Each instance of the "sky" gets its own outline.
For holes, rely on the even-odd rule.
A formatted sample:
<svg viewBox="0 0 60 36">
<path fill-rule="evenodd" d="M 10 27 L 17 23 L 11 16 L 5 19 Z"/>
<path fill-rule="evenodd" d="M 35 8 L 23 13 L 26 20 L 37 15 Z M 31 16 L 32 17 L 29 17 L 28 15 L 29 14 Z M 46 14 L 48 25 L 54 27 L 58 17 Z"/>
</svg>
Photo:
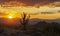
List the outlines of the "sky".
<svg viewBox="0 0 60 36">
<path fill-rule="evenodd" d="M 31 14 L 31 18 L 39 18 L 43 19 L 41 18 L 46 19 L 53 19 L 60 18 L 59 14 L 60 16 L 60 0 L 0 0 L 0 16 L 1 18 L 4 14 L 4 16 L 7 15 L 11 15 L 20 17 L 19 16 L 20 14 L 24 12 L 28 14 Z M 16 14 L 17 14 L 18 15 L 16 15 Z"/>
</svg>

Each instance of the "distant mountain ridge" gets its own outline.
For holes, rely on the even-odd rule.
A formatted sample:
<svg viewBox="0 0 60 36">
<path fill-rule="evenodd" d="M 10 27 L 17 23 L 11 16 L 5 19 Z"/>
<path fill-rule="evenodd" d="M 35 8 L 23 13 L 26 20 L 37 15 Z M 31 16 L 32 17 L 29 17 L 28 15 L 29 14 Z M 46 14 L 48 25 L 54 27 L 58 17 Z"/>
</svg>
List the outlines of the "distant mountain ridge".
<svg viewBox="0 0 60 36">
<path fill-rule="evenodd" d="M 52 23 L 53 22 L 60 23 L 60 19 L 52 19 L 54 20 L 47 19 L 43 19 L 33 18 L 35 19 L 30 19 L 29 23 L 31 24 L 35 24 L 39 22 L 44 21 L 47 23 Z"/>
<path fill-rule="evenodd" d="M 39 23 L 37 22 L 45 21 L 46 23 L 50 23 L 55 22 L 60 24 L 60 19 L 48 20 L 50 19 L 44 19 L 32 18 L 34 19 L 29 19 L 28 25 L 33 25 Z M 14 25 L 20 24 L 20 19 L 18 18 L 12 20 L 14 21 L 10 20 L 9 20 L 3 18 L 1 19 L 0 17 L 0 23 L 1 25 L 3 21 L 4 22 L 8 24 L 8 23 L 10 24 L 13 23 L 11 24 L 16 24 Z M 10 23 L 8 22 L 10 21 L 11 22 L 11 23 Z"/>
</svg>

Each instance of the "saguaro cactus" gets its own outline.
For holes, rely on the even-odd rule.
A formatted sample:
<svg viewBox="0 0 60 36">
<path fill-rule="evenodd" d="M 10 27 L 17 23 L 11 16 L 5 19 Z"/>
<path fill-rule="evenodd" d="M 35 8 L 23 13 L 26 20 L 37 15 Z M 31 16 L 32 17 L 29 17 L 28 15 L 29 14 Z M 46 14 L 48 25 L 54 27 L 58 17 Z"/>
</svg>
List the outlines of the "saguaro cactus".
<svg viewBox="0 0 60 36">
<path fill-rule="evenodd" d="M 20 16 L 22 16 L 21 23 L 23 27 L 23 30 L 26 30 L 26 25 L 27 25 L 29 21 L 30 15 L 27 15 L 27 14 L 23 12 L 24 13 Z"/>
</svg>

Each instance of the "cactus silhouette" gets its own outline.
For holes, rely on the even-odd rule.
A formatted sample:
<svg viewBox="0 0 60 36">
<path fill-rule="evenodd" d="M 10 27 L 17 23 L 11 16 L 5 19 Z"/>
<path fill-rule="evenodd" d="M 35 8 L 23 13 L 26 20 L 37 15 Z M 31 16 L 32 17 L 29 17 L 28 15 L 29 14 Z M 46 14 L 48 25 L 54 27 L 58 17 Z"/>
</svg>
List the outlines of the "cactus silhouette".
<svg viewBox="0 0 60 36">
<path fill-rule="evenodd" d="M 27 15 L 27 14 L 23 12 L 23 14 L 21 14 L 22 18 L 20 22 L 23 26 L 23 30 L 26 30 L 26 25 L 27 25 L 29 21 L 30 15 Z"/>
</svg>

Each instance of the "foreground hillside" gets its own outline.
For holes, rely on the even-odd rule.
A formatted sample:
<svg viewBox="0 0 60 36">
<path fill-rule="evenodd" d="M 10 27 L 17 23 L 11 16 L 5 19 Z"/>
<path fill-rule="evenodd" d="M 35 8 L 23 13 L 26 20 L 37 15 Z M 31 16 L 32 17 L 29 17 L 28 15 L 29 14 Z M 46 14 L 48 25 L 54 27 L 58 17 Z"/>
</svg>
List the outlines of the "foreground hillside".
<svg viewBox="0 0 60 36">
<path fill-rule="evenodd" d="M 60 24 L 54 22 L 53 23 L 46 23 L 44 20 L 43 22 L 40 22 L 34 25 L 28 25 L 28 26 L 26 26 L 26 30 L 24 31 L 24 30 L 21 30 L 24 29 L 21 27 L 18 28 L 18 27 L 15 27 L 15 28 L 11 29 L 12 27 L 10 28 L 8 27 L 8 28 L 2 28 L 2 27 L 0 28 L 0 36 L 60 36 Z M 17 29 L 16 29 L 17 28 Z M 22 29 L 21 28 L 22 28 Z"/>
<path fill-rule="evenodd" d="M 0 21 L 2 21 L 2 22 L 0 22 L 0 36 L 60 36 L 60 23 L 57 23 L 57 22 L 49 22 L 49 20 L 47 21 L 46 20 L 42 20 L 41 19 L 39 20 L 39 19 L 32 19 L 28 21 L 30 22 L 30 26 L 29 23 L 26 25 L 26 30 L 23 30 L 24 28 L 23 29 L 21 24 L 20 25 L 18 25 L 18 20 L 17 23 L 15 22 L 16 20 L 15 19 L 13 23 L 10 23 L 10 24 L 16 24 L 16 25 L 13 25 L 11 26 L 11 25 L 10 26 L 9 25 L 4 25 L 4 24 L 6 24 L 6 23 L 2 23 L 3 22 L 1 18 Z M 53 21 L 51 20 L 51 21 Z M 34 24 L 32 25 L 32 24 Z M 19 19 L 18 19 L 19 20 Z M 11 20 L 10 20 L 11 21 Z M 7 21 L 6 21 L 7 22 Z M 31 22 L 32 22 L 32 23 Z M 8 24 L 8 23 L 7 23 Z M 3 24 L 3 25 L 2 25 Z M 17 26 L 16 26 L 17 25 Z"/>
</svg>

